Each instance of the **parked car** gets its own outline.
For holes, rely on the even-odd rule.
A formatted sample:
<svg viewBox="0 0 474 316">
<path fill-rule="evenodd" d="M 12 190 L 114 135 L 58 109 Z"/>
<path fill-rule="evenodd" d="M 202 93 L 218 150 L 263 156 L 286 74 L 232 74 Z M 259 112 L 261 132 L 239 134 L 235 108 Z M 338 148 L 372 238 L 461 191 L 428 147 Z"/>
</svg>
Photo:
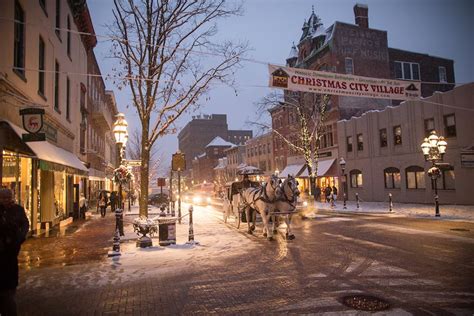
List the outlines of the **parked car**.
<svg viewBox="0 0 474 316">
<path fill-rule="evenodd" d="M 154 194 L 150 194 L 148 198 L 148 203 L 149 205 L 158 206 L 164 204 L 168 204 L 169 202 L 169 198 L 167 194 L 163 193 L 158 193 Z"/>
</svg>

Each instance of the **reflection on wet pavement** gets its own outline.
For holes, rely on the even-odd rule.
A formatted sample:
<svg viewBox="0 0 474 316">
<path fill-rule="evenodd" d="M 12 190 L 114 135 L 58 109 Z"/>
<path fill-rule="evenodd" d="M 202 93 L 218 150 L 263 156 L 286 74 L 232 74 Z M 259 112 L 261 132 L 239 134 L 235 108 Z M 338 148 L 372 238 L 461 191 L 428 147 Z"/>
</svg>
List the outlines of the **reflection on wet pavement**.
<svg viewBox="0 0 474 316">
<path fill-rule="evenodd" d="M 111 246 L 115 222 L 114 213 L 109 213 L 104 219 L 99 216 L 95 216 L 88 220 L 79 220 L 74 222 L 70 225 L 63 228 L 57 228 L 36 237 L 29 238 L 22 246 L 19 256 L 19 268 L 28 270 L 41 267 L 54 266 L 63 266 L 74 265 L 94 261 L 101 261 L 105 259 L 107 252 Z"/>
</svg>

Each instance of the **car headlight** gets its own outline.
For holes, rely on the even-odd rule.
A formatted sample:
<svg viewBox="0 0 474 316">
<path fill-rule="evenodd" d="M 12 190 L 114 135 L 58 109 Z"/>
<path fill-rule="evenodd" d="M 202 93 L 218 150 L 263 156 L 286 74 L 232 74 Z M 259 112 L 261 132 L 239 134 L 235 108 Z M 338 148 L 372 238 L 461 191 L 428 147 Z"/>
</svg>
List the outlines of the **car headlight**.
<svg viewBox="0 0 474 316">
<path fill-rule="evenodd" d="M 194 196 L 193 199 L 193 203 L 197 204 L 200 203 L 201 203 L 202 199 L 200 196 Z"/>
<path fill-rule="evenodd" d="M 211 203 L 211 198 L 209 197 L 206 198 L 207 203 Z"/>
</svg>

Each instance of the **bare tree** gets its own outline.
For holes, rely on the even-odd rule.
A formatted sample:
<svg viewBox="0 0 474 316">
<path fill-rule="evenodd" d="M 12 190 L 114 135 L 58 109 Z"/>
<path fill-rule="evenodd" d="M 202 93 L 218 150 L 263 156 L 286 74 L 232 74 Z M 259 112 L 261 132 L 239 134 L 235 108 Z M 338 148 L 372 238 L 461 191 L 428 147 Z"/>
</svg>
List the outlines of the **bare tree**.
<svg viewBox="0 0 474 316">
<path fill-rule="evenodd" d="M 149 169 L 148 177 L 149 181 L 151 181 L 161 175 L 165 174 L 167 169 L 164 164 L 164 153 L 159 151 L 156 143 L 154 143 L 150 150 Z M 142 151 L 141 142 L 142 136 L 140 130 L 136 129 L 130 134 L 127 144 L 127 158 L 134 160 L 141 160 L 141 149 Z M 141 181 L 141 177 L 136 177 L 135 181 L 140 187 Z"/>
<path fill-rule="evenodd" d="M 272 128 L 272 132 L 292 150 L 302 155 L 305 161 L 305 165 L 308 171 L 311 191 L 315 186 L 315 180 L 317 175 L 318 165 L 318 157 L 319 141 L 325 132 L 325 122 L 327 118 L 328 105 L 330 101 L 330 96 L 311 93 L 296 92 L 287 92 L 283 95 L 278 91 L 274 91 L 262 98 L 257 104 L 258 108 L 257 112 L 261 115 L 266 112 L 277 107 L 285 108 L 292 119 L 290 124 L 295 124 L 289 127 L 293 129 L 293 133 L 286 133 L 282 131 L 288 129 L 286 122 L 284 122 L 285 127 L 282 130 L 280 126 Z M 250 122 L 250 123 L 267 129 L 271 127 L 266 124 L 257 122 Z"/>
<path fill-rule="evenodd" d="M 247 44 L 228 42 L 218 44 L 210 41 L 217 31 L 216 22 L 220 19 L 240 14 L 242 5 L 232 1 L 216 0 L 115 0 L 113 12 L 115 19 L 112 31 L 114 37 L 113 54 L 119 61 L 117 68 L 120 77 L 127 79 L 117 83 L 120 88 L 125 85 L 129 87 L 133 97 L 133 103 L 141 123 L 142 132 L 141 143 L 141 156 L 142 164 L 141 173 L 140 216 L 147 216 L 148 180 L 150 153 L 152 146 L 158 138 L 166 134 L 180 115 L 193 105 L 198 105 L 201 97 L 208 92 L 211 83 L 218 82 L 233 86 L 233 74 L 247 48 Z"/>
</svg>

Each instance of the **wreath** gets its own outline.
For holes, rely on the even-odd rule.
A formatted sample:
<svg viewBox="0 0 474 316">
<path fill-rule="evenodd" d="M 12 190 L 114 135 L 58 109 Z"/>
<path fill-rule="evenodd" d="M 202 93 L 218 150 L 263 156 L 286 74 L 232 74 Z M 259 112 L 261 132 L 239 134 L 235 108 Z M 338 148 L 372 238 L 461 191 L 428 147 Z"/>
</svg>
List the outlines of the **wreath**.
<svg viewBox="0 0 474 316">
<path fill-rule="evenodd" d="M 114 170 L 113 177 L 113 181 L 118 184 L 125 184 L 129 182 L 132 178 L 132 174 L 125 166 L 121 165 L 121 166 Z"/>
</svg>

